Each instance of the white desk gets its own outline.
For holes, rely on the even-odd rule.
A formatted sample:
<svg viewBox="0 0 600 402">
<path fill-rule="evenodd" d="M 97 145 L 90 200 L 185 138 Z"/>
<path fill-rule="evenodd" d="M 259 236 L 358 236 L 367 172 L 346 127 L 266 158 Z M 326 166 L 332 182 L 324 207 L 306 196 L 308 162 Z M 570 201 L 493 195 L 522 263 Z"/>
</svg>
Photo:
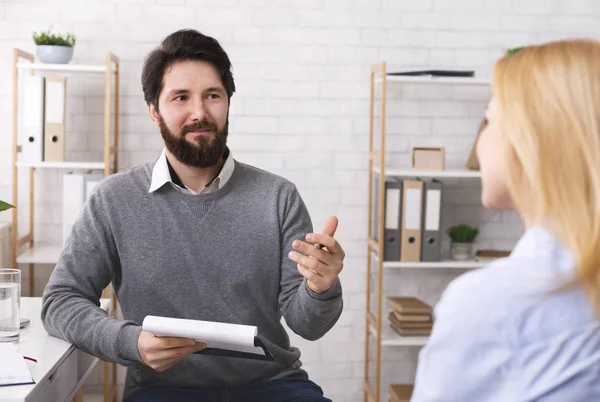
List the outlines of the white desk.
<svg viewBox="0 0 600 402">
<path fill-rule="evenodd" d="M 57 402 L 70 401 L 75 395 L 99 360 L 84 352 L 67 342 L 51 336 L 45 331 L 41 322 L 41 298 L 35 298 L 23 297 L 21 301 L 21 317 L 32 320 L 29 326 L 21 330 L 20 339 L 17 345 L 20 353 L 37 360 L 31 369 L 32 376 L 36 384 L 17 386 L 0 387 L 0 402 Z M 101 307 L 107 311 L 110 306 L 110 299 L 101 299 Z"/>
</svg>

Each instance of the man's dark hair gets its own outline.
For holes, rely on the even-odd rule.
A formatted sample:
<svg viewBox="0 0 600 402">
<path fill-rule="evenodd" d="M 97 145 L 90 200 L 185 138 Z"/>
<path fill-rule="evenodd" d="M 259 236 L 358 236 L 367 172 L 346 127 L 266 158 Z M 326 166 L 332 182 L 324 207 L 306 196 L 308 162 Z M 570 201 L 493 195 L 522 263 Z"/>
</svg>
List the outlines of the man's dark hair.
<svg viewBox="0 0 600 402">
<path fill-rule="evenodd" d="M 175 32 L 166 37 L 158 47 L 148 54 L 145 60 L 142 73 L 142 86 L 145 100 L 147 104 L 153 104 L 158 111 L 158 99 L 163 87 L 163 79 L 165 71 L 175 62 L 191 60 L 200 60 L 210 62 L 218 70 L 229 100 L 235 91 L 235 86 L 231 69 L 231 63 L 227 54 L 220 45 L 217 40 L 192 29 L 184 29 Z"/>
</svg>

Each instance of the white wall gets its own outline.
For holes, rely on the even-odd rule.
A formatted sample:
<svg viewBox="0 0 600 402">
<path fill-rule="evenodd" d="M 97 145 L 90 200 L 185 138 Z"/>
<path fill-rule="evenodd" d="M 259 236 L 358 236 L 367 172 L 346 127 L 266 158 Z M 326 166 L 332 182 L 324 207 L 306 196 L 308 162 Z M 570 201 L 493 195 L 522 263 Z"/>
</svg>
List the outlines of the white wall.
<svg viewBox="0 0 600 402">
<path fill-rule="evenodd" d="M 31 31 L 49 28 L 73 31 L 78 39 L 74 63 L 103 63 L 106 51 L 112 51 L 121 58 L 122 168 L 126 168 L 157 158 L 161 148 L 161 137 L 146 115 L 140 83 L 142 57 L 173 30 L 190 26 L 217 38 L 231 57 L 238 91 L 232 99 L 230 147 L 237 159 L 278 173 L 296 182 L 309 208 L 316 228 L 320 229 L 329 213 L 340 217 L 338 238 L 348 253 L 343 277 L 345 311 L 336 327 L 319 342 L 306 342 L 293 335 L 293 341 L 303 352 L 305 366 L 333 401 L 362 401 L 367 215 L 368 83 L 370 65 L 383 59 L 393 68 L 441 67 L 475 69 L 478 76 L 490 76 L 494 62 L 509 47 L 574 36 L 597 36 L 600 23 L 600 2 L 593 0 L 278 0 L 149 0 L 64 2 L 52 1 L 0 0 L 0 199 L 11 199 L 11 62 L 13 46 L 34 52 Z M 406 166 L 412 145 L 438 145 L 446 147 L 448 167 L 463 167 L 489 95 L 486 89 L 408 86 L 391 89 L 388 153 L 392 165 Z M 511 247 L 522 230 L 515 214 L 487 212 L 480 207 L 478 181 L 466 180 L 447 184 L 444 226 L 460 222 L 481 223 L 480 246 Z M 71 159 L 100 157 L 102 122 L 102 79 L 72 78 L 69 83 L 68 147 Z M 455 271 L 404 271 L 385 274 L 389 294 L 416 295 L 433 304 Z M 35 231 L 39 239 L 57 242 L 60 231 L 60 177 L 55 173 L 38 173 L 38 224 Z M 417 348 L 385 348 L 384 377 L 391 381 L 412 381 Z M 47 267 L 38 269 L 40 290 L 49 271 Z M 0 220 L 9 220 L 10 214 L 4 213 Z"/>
</svg>

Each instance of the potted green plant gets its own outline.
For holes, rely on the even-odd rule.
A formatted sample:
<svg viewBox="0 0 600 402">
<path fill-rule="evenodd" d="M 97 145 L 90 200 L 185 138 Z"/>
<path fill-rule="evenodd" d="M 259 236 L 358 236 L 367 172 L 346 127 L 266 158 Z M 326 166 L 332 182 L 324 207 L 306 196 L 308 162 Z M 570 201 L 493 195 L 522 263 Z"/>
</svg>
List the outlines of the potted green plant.
<svg viewBox="0 0 600 402">
<path fill-rule="evenodd" d="M 73 55 L 73 49 L 76 42 L 75 36 L 71 33 L 65 35 L 57 34 L 51 34 L 49 30 L 48 32 L 33 33 L 33 39 L 36 45 L 36 54 L 42 63 L 61 64 L 65 64 L 69 63 Z"/>
<path fill-rule="evenodd" d="M 472 258 L 473 252 L 473 244 L 479 232 L 479 228 L 464 224 L 458 224 L 450 227 L 447 232 L 451 239 L 451 251 L 452 257 L 456 260 L 464 261 Z"/>
<path fill-rule="evenodd" d="M 13 208 L 15 208 L 14 206 L 5 202 L 0 200 L 0 212 Z"/>
</svg>

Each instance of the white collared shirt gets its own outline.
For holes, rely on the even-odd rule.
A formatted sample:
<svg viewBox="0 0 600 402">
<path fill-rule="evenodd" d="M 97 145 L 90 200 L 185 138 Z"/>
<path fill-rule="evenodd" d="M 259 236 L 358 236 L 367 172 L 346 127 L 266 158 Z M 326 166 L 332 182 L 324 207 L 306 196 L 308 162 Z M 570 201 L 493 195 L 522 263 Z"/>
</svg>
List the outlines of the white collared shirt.
<svg viewBox="0 0 600 402">
<path fill-rule="evenodd" d="M 154 165 L 149 193 L 153 192 L 160 188 L 167 183 L 170 183 L 174 188 L 183 193 L 192 195 L 207 194 L 216 191 L 224 186 L 230 178 L 234 170 L 235 164 L 230 150 L 226 160 L 219 174 L 209 185 L 204 187 L 198 192 L 186 186 L 183 188 L 174 183 L 171 176 L 164 147 L 163 150 L 159 158 Z"/>
<path fill-rule="evenodd" d="M 533 227 L 523 235 L 509 257 L 494 261 L 484 268 L 460 276 L 448 286 L 435 308 L 435 320 L 431 336 L 420 354 L 412 402 L 441 402 L 450 401 L 473 402 L 505 402 L 509 401 L 532 402 L 577 402 L 600 401 L 600 325 L 586 295 L 580 286 L 557 292 L 557 288 L 575 277 L 575 263 L 571 253 L 548 232 L 540 227 Z"/>
</svg>

